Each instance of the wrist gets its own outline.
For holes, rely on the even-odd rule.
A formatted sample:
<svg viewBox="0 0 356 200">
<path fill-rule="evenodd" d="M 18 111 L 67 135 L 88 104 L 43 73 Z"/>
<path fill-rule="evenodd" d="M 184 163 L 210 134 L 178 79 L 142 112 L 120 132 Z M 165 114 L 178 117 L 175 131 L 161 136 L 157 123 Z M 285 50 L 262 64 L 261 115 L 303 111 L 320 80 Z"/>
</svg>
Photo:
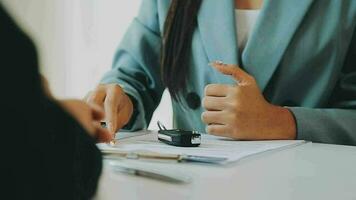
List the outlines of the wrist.
<svg viewBox="0 0 356 200">
<path fill-rule="evenodd" d="M 137 106 L 136 106 L 137 104 L 136 99 L 130 95 L 126 93 L 124 94 L 127 96 L 129 109 L 130 111 L 128 115 L 128 121 L 123 128 L 124 129 L 131 129 L 129 128 L 133 126 L 133 125 L 136 120 L 137 114 L 138 116 Z"/>
<path fill-rule="evenodd" d="M 274 128 L 271 129 L 275 130 L 274 135 L 275 139 L 292 140 L 296 139 L 296 124 L 295 119 L 291 111 L 287 108 L 273 105 L 273 107 L 275 111 L 272 117 L 273 122 L 271 123 L 274 124 Z"/>
</svg>

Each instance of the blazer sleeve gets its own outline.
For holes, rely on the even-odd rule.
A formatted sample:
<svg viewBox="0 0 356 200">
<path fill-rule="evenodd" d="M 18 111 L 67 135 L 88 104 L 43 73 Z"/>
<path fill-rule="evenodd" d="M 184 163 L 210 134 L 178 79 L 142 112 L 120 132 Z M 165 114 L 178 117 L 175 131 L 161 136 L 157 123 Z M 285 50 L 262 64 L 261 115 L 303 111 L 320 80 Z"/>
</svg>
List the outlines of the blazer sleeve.
<svg viewBox="0 0 356 200">
<path fill-rule="evenodd" d="M 350 145 L 356 145 L 356 32 L 355 32 L 351 43 L 348 52 L 339 80 L 331 95 L 330 100 L 326 108 L 315 109 L 311 108 L 294 107 L 288 108 L 291 110 L 295 117 L 297 125 L 297 138 L 300 139 L 316 142 Z"/>
<path fill-rule="evenodd" d="M 135 111 L 132 119 L 123 129 L 131 131 L 147 128 L 153 113 L 160 101 L 164 88 L 160 78 L 160 70 L 159 59 L 161 43 L 157 6 L 156 0 L 146 0 L 142 2 L 139 14 L 132 22 L 121 42 L 114 58 L 112 69 L 106 73 L 101 81 L 102 84 L 118 84 L 123 87 L 124 91 L 130 96 L 134 103 Z"/>
</svg>

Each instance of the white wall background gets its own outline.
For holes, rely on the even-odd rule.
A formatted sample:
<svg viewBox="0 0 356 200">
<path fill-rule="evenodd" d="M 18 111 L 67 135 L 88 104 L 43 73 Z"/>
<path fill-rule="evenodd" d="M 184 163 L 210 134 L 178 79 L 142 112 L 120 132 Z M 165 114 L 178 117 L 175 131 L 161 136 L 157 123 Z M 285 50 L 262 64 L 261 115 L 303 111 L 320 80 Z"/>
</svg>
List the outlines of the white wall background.
<svg viewBox="0 0 356 200">
<path fill-rule="evenodd" d="M 50 87 L 55 95 L 60 98 L 83 98 L 87 92 L 93 89 L 100 79 L 103 74 L 111 67 L 113 55 L 122 37 L 133 18 L 137 13 L 141 0 L 0 0 L 23 28 L 35 41 L 39 51 L 41 67 L 41 72 L 46 76 L 50 83 Z M 169 127 L 172 127 L 172 112 L 169 95 L 166 92 L 163 98 L 163 103 L 156 112 L 152 121 L 155 122 L 159 119 Z M 149 127 L 156 129 L 154 124 Z"/>
</svg>

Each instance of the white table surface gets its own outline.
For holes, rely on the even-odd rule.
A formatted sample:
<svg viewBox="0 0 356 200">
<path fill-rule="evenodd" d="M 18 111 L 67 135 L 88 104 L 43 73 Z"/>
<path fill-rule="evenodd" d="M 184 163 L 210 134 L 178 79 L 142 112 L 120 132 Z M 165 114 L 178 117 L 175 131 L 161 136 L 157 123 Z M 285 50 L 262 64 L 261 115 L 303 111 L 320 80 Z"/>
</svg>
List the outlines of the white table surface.
<svg viewBox="0 0 356 200">
<path fill-rule="evenodd" d="M 302 200 L 309 199 L 316 200 L 320 199 L 325 200 L 356 200 L 356 147 L 335 145 L 331 145 L 312 143 L 308 143 L 303 145 L 280 151 L 268 152 L 250 157 L 228 166 L 219 166 L 184 163 L 165 163 L 151 162 L 150 165 L 161 167 L 167 167 L 179 171 L 183 171 L 194 177 L 192 183 L 186 184 L 175 184 L 139 177 L 112 172 L 108 166 L 104 164 L 104 167 L 97 194 L 97 199 L 121 199 L 125 200 L 148 199 L 156 200 L 165 199 L 175 200 L 190 199 L 209 199 L 220 200 L 236 199 L 245 200 L 266 199 L 277 200 L 298 199 Z M 124 161 L 127 162 L 139 162 L 137 161 Z"/>
</svg>

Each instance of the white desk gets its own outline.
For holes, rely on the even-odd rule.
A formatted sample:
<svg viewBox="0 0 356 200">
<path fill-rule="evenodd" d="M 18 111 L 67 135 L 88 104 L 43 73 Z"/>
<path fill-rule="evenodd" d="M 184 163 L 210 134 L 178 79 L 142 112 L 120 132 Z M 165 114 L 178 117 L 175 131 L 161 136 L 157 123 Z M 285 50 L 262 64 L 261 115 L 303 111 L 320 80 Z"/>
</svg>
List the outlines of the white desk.
<svg viewBox="0 0 356 200">
<path fill-rule="evenodd" d="M 337 200 L 356 199 L 356 147 L 310 143 L 281 151 L 265 153 L 248 158 L 229 166 L 211 166 L 183 163 L 153 163 L 156 165 L 170 167 L 179 170 L 184 170 L 195 176 L 193 182 L 189 184 L 182 185 L 157 181 L 146 178 L 114 173 L 107 167 L 104 168 L 99 187 L 97 198 L 101 200 L 112 199 L 132 200 L 141 199 L 147 199 L 158 200 L 162 199 L 179 200 L 185 199 L 224 200 L 232 199 L 247 200 L 261 199 L 282 200 L 294 199 L 303 200 L 307 199 L 316 200 L 320 199 L 325 200 Z"/>
</svg>

